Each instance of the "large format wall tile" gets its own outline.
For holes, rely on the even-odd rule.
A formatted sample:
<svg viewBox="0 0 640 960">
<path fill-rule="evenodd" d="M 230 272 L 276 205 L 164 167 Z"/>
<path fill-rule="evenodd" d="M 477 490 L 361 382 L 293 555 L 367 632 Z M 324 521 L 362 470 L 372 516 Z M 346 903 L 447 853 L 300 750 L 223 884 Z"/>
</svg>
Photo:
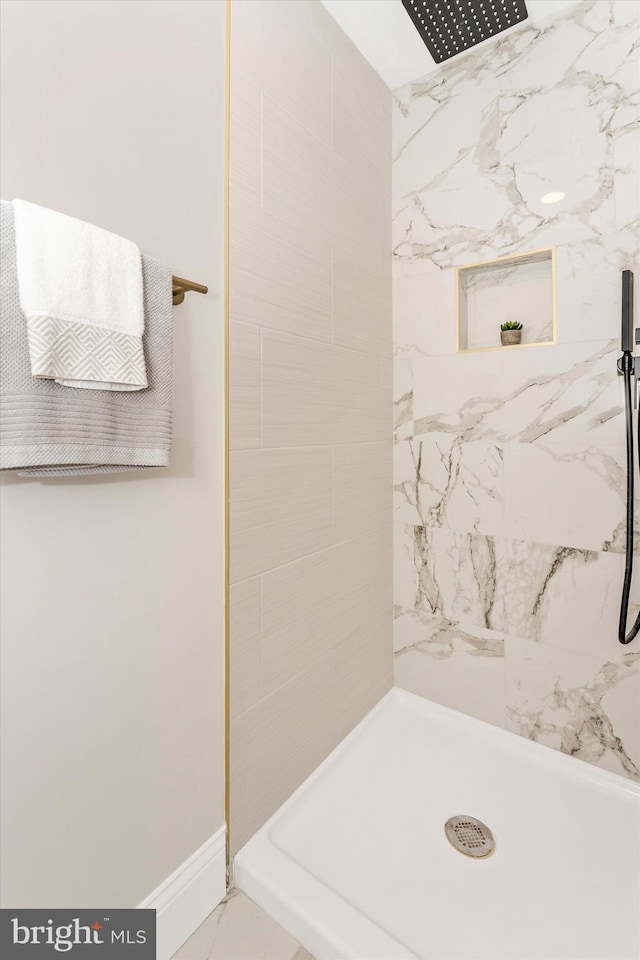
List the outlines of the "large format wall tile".
<svg viewBox="0 0 640 960">
<path fill-rule="evenodd" d="M 261 447 L 260 351 L 260 329 L 255 325 L 230 321 L 229 328 L 229 417 L 230 449 L 255 449 Z"/>
<path fill-rule="evenodd" d="M 263 443 L 265 447 L 297 445 L 307 443 L 329 443 L 382 440 L 389 438 L 390 396 L 384 385 L 385 368 L 378 356 L 264 331 L 262 343 L 263 368 L 262 377 Z"/>
<path fill-rule="evenodd" d="M 621 320 L 621 272 L 625 269 L 633 269 L 640 258 L 640 230 L 627 230 L 608 236 L 605 245 L 600 239 L 571 244 L 563 244 L 556 247 L 558 342 L 596 340 L 604 338 L 619 341 Z"/>
<path fill-rule="evenodd" d="M 392 412 L 390 92 L 318 0 L 234 0 L 231 11 L 230 250 L 229 276 L 230 352 L 230 527 L 231 792 L 230 837 L 234 854 L 392 684 Z"/>
<path fill-rule="evenodd" d="M 230 311 L 232 319 L 252 322 L 264 327 L 328 342 L 332 341 L 332 253 L 329 241 L 313 231 L 303 230 L 276 217 L 257 205 L 241 201 L 234 203 L 230 213 L 230 256 L 234 266 L 230 279 Z"/>
<path fill-rule="evenodd" d="M 463 60 L 450 65 L 451 75 L 443 83 L 441 71 L 426 81 L 413 83 L 394 92 L 393 131 L 393 192 L 397 206 L 401 198 L 438 185 L 444 170 L 450 175 L 452 181 L 466 180 L 495 167 L 498 162 L 499 126 L 497 108 L 499 85 L 493 71 L 487 68 L 487 60 L 477 51 L 470 51 Z"/>
<path fill-rule="evenodd" d="M 332 654 L 333 700 L 332 705 L 336 739 L 342 739 L 388 691 L 393 684 L 393 655 L 390 640 L 392 633 L 392 610 L 389 603 L 372 604 L 367 615 L 350 636 L 334 647 Z"/>
<path fill-rule="evenodd" d="M 483 442 L 465 442 L 462 437 L 443 433 L 428 433 L 413 440 L 397 441 L 394 446 L 394 520 L 424 526 L 444 526 L 452 530 L 505 535 L 503 450 L 495 444 Z"/>
<path fill-rule="evenodd" d="M 230 475 L 231 583 L 242 580 L 327 546 L 331 543 L 331 449 L 306 447 L 293 450 L 239 451 L 231 454 Z"/>
<path fill-rule="evenodd" d="M 386 525 L 358 539 L 347 541 L 264 574 L 262 593 L 262 695 L 267 695 L 301 671 L 316 657 L 327 652 L 343 641 L 362 632 L 370 610 L 391 609 L 391 530 Z"/>
<path fill-rule="evenodd" d="M 235 69 L 231 78 L 231 87 L 230 94 L 233 99 L 234 109 L 230 113 L 230 141 L 233 153 L 229 169 L 229 187 L 230 199 L 242 197 L 244 201 L 260 206 L 262 189 L 261 178 L 261 93 L 259 87 Z M 234 275 L 232 270 L 230 278 Z"/>
<path fill-rule="evenodd" d="M 374 273 L 364 270 L 357 258 L 334 250 L 333 267 L 333 342 L 337 345 L 387 357 L 392 356 L 391 323 L 391 293 L 386 272 L 379 269 Z"/>
<path fill-rule="evenodd" d="M 262 700 L 231 723 L 231 744 L 232 850 L 237 851 L 264 822 L 288 797 L 326 756 L 334 746 L 334 728 L 327 705 L 331 703 L 332 689 L 332 673 L 331 654 L 313 660 L 308 668 L 272 695 Z"/>
<path fill-rule="evenodd" d="M 311 0 L 298 0 L 294 3 L 284 3 L 280 0 L 260 0 L 260 3 L 250 2 L 238 3 L 234 5 L 232 27 L 236 34 L 233 50 L 235 74 L 250 79 L 320 141 L 329 145 L 331 141 L 332 55 L 316 31 L 316 15 Z"/>
<path fill-rule="evenodd" d="M 505 695 L 504 638 L 502 634 L 471 624 L 457 623 L 419 611 L 398 608 L 394 619 L 395 681 L 398 686 L 437 702 L 499 726 L 505 725 Z"/>
<path fill-rule="evenodd" d="M 511 730 L 529 738 L 636 780 L 640 780 L 640 663 L 615 664 L 524 640 L 509 638 L 506 645 L 507 726 Z"/>
<path fill-rule="evenodd" d="M 355 538 L 367 531 L 389 523 L 391 502 L 392 464 L 392 446 L 389 438 L 384 441 L 373 443 L 339 444 L 333 447 L 333 536 L 334 542 Z"/>
<path fill-rule="evenodd" d="M 507 711 L 510 729 L 628 776 L 637 775 L 640 724 L 637 665 L 640 639 L 625 647 L 616 640 L 624 564 L 625 439 L 622 384 L 615 365 L 619 355 L 621 270 L 634 268 L 640 255 L 639 127 L 640 106 L 639 9 L 636 3 L 589 0 L 547 20 L 523 24 L 484 47 L 447 62 L 435 73 L 394 92 L 393 126 L 394 374 L 394 575 L 396 683 L 501 725 L 505 722 L 498 659 L 478 653 L 478 638 L 503 638 L 507 665 Z M 550 246 L 555 248 L 557 346 L 456 354 L 455 267 Z M 512 298 L 513 317 L 526 320 L 523 345 L 535 338 L 540 326 L 532 296 L 521 288 L 526 305 Z M 495 301 L 482 304 L 487 343 L 509 291 L 502 281 Z M 640 570 L 633 579 L 629 623 L 634 621 L 640 599 Z M 565 195 L 557 204 L 542 203 L 544 194 L 560 191 Z"/>
<path fill-rule="evenodd" d="M 521 350 L 472 353 L 440 358 L 424 358 L 413 362 L 414 379 L 413 402 L 414 432 L 416 436 L 432 432 L 458 434 L 471 441 L 569 443 L 600 446 L 618 446 L 623 437 L 622 386 L 615 367 L 620 345 L 615 341 L 588 341 L 583 343 L 559 344 L 554 347 L 533 347 Z"/>
<path fill-rule="evenodd" d="M 613 155 L 616 226 L 617 230 L 633 229 L 637 240 L 640 217 L 640 119 L 615 131 L 613 135 Z"/>
<path fill-rule="evenodd" d="M 394 354 L 398 359 L 413 359 L 423 356 L 454 354 L 456 350 L 455 270 L 438 270 L 412 277 L 396 278 L 393 284 L 393 320 Z"/>
<path fill-rule="evenodd" d="M 589 550 L 621 550 L 620 530 L 625 508 L 626 474 L 624 451 L 618 447 L 584 447 L 569 444 L 553 445 L 541 441 L 535 444 L 510 444 L 504 447 L 506 532 L 509 537 L 551 543 L 558 542 Z"/>
<path fill-rule="evenodd" d="M 261 700 L 261 656 L 260 652 L 261 632 L 261 579 L 257 577 L 232 585 L 230 592 L 230 631 L 234 641 L 233 656 L 230 663 L 230 715 L 233 720 Z"/>
<path fill-rule="evenodd" d="M 593 551 L 527 541 L 459 533 L 443 528 L 431 528 L 396 523 L 395 528 L 394 579 L 394 602 L 403 608 L 419 610 L 454 621 L 470 623 L 499 632 L 617 661 L 640 648 L 640 639 L 627 648 L 617 643 L 617 625 L 622 585 L 623 559 L 618 553 Z M 634 586 L 632 602 L 639 602 L 638 587 Z"/>
<path fill-rule="evenodd" d="M 366 179 L 386 193 L 390 192 L 389 168 L 391 161 L 391 127 L 390 123 L 391 95 L 387 87 L 364 59 L 352 56 L 350 50 L 348 56 L 340 55 L 333 57 L 333 78 L 332 149 L 351 164 Z"/>
<path fill-rule="evenodd" d="M 412 362 L 407 360 L 395 360 L 393 368 L 393 432 L 394 440 L 402 440 L 411 439 L 414 433 L 413 410 L 414 379 Z"/>
<path fill-rule="evenodd" d="M 526 51 L 520 63 L 512 63 L 503 83 L 503 89 L 512 87 L 514 93 L 503 97 L 500 104 L 502 127 L 500 146 L 501 161 L 505 162 L 546 156 L 550 145 L 565 146 L 603 131 L 621 126 L 633 119 L 638 80 L 630 57 L 635 39 L 632 18 L 637 16 L 637 5 L 609 1 L 577 5 L 563 16 L 550 20 L 535 46 Z M 540 63 L 553 64 L 552 70 L 540 71 Z"/>
<path fill-rule="evenodd" d="M 611 138 L 603 134 L 570 146 L 548 158 L 505 166 L 466 180 L 456 180 L 453 172 L 446 174 L 434 187 L 405 197 L 394 219 L 394 253 L 401 267 L 400 274 L 413 275 L 559 244 L 600 238 L 615 230 L 615 209 L 613 183 L 614 162 Z M 567 194 L 561 202 L 553 205 L 541 203 L 541 197 L 555 188 Z"/>
</svg>

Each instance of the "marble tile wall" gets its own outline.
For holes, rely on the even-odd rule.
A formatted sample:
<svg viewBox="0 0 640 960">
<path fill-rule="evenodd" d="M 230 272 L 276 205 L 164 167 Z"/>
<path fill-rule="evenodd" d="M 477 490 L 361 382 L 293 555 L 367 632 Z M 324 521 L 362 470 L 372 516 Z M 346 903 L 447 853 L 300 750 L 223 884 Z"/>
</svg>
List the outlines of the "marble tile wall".
<svg viewBox="0 0 640 960">
<path fill-rule="evenodd" d="M 393 122 L 394 396 L 395 400 L 394 527 L 395 679 L 403 687 L 636 780 L 640 775 L 640 641 L 623 648 L 616 640 L 623 567 L 625 455 L 621 383 L 616 372 L 620 318 L 620 270 L 640 267 L 640 80 L 638 4 L 624 0 L 587 0 L 557 18 L 519 29 L 394 92 Z M 556 247 L 558 344 L 475 354 L 455 354 L 454 267 L 549 246 Z M 565 199 L 554 205 L 541 204 L 540 197 L 551 190 L 565 192 Z M 640 603 L 640 580 L 635 580 L 633 602 Z"/>
<path fill-rule="evenodd" d="M 230 572 L 231 849 L 235 853 L 392 685 L 392 521 L 391 136 L 391 94 L 317 0 L 233 0 L 231 34 L 230 254 Z"/>
</svg>

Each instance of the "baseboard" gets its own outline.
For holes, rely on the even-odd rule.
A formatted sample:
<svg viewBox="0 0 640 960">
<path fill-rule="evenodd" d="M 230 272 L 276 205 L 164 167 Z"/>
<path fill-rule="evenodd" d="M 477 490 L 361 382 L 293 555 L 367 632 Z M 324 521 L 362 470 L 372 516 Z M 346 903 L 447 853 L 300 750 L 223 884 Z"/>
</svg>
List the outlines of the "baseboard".
<svg viewBox="0 0 640 960">
<path fill-rule="evenodd" d="M 174 954 L 226 895 L 226 861 L 225 842 L 226 830 L 223 826 L 183 863 L 140 904 L 138 908 L 149 908 L 157 910 L 157 960 L 169 960 Z"/>
</svg>

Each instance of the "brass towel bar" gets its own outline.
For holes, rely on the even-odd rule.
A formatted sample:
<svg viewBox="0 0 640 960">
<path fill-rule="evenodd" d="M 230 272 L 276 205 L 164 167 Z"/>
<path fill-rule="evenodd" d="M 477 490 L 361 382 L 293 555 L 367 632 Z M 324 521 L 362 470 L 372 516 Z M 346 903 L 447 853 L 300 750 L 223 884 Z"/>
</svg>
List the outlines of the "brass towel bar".
<svg viewBox="0 0 640 960">
<path fill-rule="evenodd" d="M 185 293 L 191 291 L 203 294 L 208 294 L 208 287 L 180 277 L 172 276 L 173 302 L 174 305 L 182 303 L 185 297 Z"/>
</svg>

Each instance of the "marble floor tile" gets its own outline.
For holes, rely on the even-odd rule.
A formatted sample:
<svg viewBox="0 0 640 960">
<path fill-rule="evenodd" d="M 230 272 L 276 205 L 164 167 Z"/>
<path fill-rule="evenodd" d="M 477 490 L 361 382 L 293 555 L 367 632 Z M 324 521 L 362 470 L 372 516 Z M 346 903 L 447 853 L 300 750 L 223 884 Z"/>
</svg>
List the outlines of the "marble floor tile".
<svg viewBox="0 0 640 960">
<path fill-rule="evenodd" d="M 290 935 L 239 890 L 233 889 L 228 895 L 174 955 L 172 960 L 313 960 L 312 956 Z"/>
<path fill-rule="evenodd" d="M 501 634 L 464 623 L 456 623 L 413 610 L 397 610 L 394 622 L 394 676 L 396 685 L 424 697 L 498 726 L 505 726 L 504 653 L 504 638 Z"/>
<path fill-rule="evenodd" d="M 505 650 L 506 680 L 507 728 L 521 735 L 635 780 L 640 779 L 640 663 L 615 664 L 525 640 L 508 637 Z"/>
</svg>

